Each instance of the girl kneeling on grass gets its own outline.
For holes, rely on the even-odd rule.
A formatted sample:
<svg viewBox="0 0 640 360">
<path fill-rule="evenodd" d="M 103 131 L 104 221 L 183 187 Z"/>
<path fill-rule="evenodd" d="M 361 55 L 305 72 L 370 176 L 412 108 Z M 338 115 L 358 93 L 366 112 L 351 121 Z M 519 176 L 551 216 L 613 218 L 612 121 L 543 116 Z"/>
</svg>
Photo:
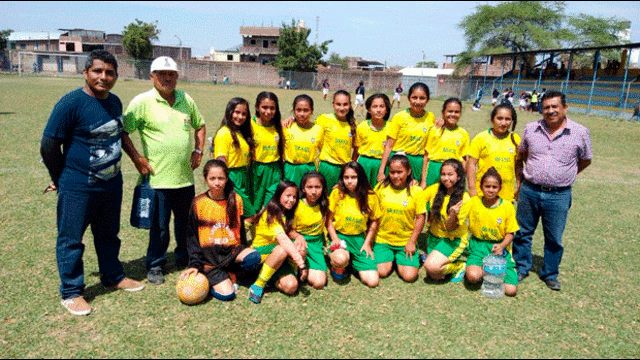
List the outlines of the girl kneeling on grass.
<svg viewBox="0 0 640 360">
<path fill-rule="evenodd" d="M 505 278 L 505 294 L 509 296 L 515 296 L 517 292 L 518 278 L 512 254 L 511 245 L 514 235 L 519 229 L 516 219 L 514 206 L 510 201 L 506 201 L 499 197 L 502 186 L 501 176 L 495 168 L 491 166 L 482 177 L 480 183 L 483 196 L 476 196 L 472 198 L 469 216 L 469 227 L 472 235 L 469 242 L 466 275 L 466 279 L 471 283 L 477 283 L 482 281 L 483 277 L 482 267 L 484 258 L 491 253 L 500 256 L 506 248 L 507 251 L 507 270 Z"/>
<path fill-rule="evenodd" d="M 396 263 L 399 276 L 407 282 L 413 282 L 418 278 L 419 262 L 419 257 L 415 250 L 418 237 L 424 226 L 426 215 L 426 203 L 422 194 L 422 189 L 416 185 L 411 185 L 413 179 L 411 165 L 407 157 L 401 154 L 395 154 L 389 160 L 389 174 L 384 181 L 377 186 L 375 191 L 380 200 L 382 215 L 374 249 L 374 253 L 380 277 L 384 278 L 390 275 L 393 269 L 393 263 Z"/>
<path fill-rule="evenodd" d="M 256 304 L 261 302 L 264 288 L 272 277 L 276 280 L 276 287 L 285 294 L 292 295 L 298 290 L 298 282 L 294 269 L 287 260 L 291 259 L 304 275 L 306 267 L 304 259 L 306 255 L 306 251 L 301 250 L 301 245 L 296 246 L 287 235 L 291 229 L 291 225 L 298 201 L 298 190 L 295 184 L 287 180 L 283 180 L 278 185 L 273 196 L 267 204 L 256 216 L 258 220 L 256 227 L 256 234 L 251 246 L 260 253 L 263 265 L 257 280 L 250 288 L 249 299 Z"/>
<path fill-rule="evenodd" d="M 346 267 L 351 263 L 353 267 L 358 272 L 361 282 L 370 287 L 376 287 L 379 282 L 379 276 L 373 254 L 372 247 L 381 214 L 379 199 L 371 188 L 362 165 L 354 161 L 350 161 L 341 170 L 337 186 L 333 190 L 329 198 L 329 208 L 331 212 L 331 218 L 327 230 L 331 240 L 330 257 L 332 269 L 331 273 L 335 280 L 340 281 L 344 280 Z"/>
<path fill-rule="evenodd" d="M 196 197 L 193 201 L 190 213 L 190 222 L 187 231 L 187 248 L 189 256 L 189 267 L 181 274 L 180 279 L 184 279 L 199 272 L 204 274 L 212 287 L 211 293 L 217 300 L 228 301 L 235 298 L 235 291 L 234 287 L 236 271 L 252 271 L 257 269 L 260 263 L 260 253 L 246 246 L 246 239 L 244 227 L 241 220 L 243 209 L 243 199 L 233 190 L 233 184 L 229 179 L 229 171 L 225 163 L 219 160 L 210 160 L 205 164 L 203 173 L 208 191 Z"/>
<path fill-rule="evenodd" d="M 323 175 L 317 171 L 310 171 L 305 174 L 300 182 L 301 198 L 297 206 L 292 226 L 293 230 L 291 236 L 298 243 L 306 244 L 307 255 L 306 262 L 309 269 L 307 279 L 308 283 L 316 289 L 320 290 L 326 285 L 327 279 L 326 271 L 327 267 L 324 255 L 325 233 L 327 222 L 329 218 L 329 207 L 326 181 Z"/>
<path fill-rule="evenodd" d="M 453 281 L 461 281 L 464 273 L 465 263 L 457 260 L 468 245 L 468 230 L 465 223 L 470 209 L 471 199 L 465 189 L 465 173 L 462 163 L 455 159 L 446 159 L 440 169 L 440 181 L 426 189 L 423 193 L 425 200 L 429 205 L 429 232 L 427 240 L 427 257 L 424 264 L 428 276 L 435 280 L 443 280 L 445 276 L 455 274 Z"/>
</svg>

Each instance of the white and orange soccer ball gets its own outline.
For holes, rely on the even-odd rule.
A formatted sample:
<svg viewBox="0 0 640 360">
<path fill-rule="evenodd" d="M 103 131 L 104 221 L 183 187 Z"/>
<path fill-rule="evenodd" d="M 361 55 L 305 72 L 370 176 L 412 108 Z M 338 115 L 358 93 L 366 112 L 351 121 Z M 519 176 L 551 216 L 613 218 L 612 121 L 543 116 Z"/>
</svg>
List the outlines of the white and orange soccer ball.
<svg viewBox="0 0 640 360">
<path fill-rule="evenodd" d="M 209 292 L 209 283 L 205 275 L 201 273 L 197 273 L 196 275 L 191 275 L 183 280 L 177 280 L 176 289 L 180 301 L 186 304 L 191 305 L 197 304 L 205 300 Z"/>
</svg>

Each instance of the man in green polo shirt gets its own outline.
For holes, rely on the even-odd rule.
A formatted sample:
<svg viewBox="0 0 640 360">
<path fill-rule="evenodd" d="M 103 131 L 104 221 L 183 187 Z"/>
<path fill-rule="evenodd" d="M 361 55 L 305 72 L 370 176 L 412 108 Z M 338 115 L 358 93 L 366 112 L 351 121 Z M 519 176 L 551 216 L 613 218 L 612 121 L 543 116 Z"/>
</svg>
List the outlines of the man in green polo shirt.
<svg viewBox="0 0 640 360">
<path fill-rule="evenodd" d="M 148 176 L 151 186 L 156 190 L 157 200 L 151 228 L 146 263 L 148 272 L 147 276 L 149 283 L 158 284 L 164 283 L 163 268 L 166 262 L 165 255 L 170 241 L 169 226 L 172 211 L 174 215 L 174 234 L 177 245 L 175 250 L 176 268 L 185 267 L 188 261 L 186 245 L 186 234 L 189 210 L 195 194 L 193 170 L 200 165 L 206 132 L 205 123 L 193 99 L 186 93 L 176 89 L 179 74 L 176 62 L 168 57 L 159 57 L 152 62 L 150 78 L 155 88 L 135 97 L 128 106 L 123 119 L 125 133 L 122 142 L 123 149 L 130 157 L 142 177 Z M 143 150 L 143 156 L 138 152 L 128 136 L 137 130 L 139 131 Z M 195 148 L 191 139 L 191 130 L 195 130 Z"/>
</svg>

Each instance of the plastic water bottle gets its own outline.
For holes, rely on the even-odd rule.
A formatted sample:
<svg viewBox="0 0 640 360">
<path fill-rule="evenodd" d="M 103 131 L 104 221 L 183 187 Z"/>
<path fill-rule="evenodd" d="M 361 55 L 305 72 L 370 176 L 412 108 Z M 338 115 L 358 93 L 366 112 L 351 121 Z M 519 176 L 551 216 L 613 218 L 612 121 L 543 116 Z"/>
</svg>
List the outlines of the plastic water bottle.
<svg viewBox="0 0 640 360">
<path fill-rule="evenodd" d="M 495 299 L 500 298 L 504 296 L 504 280 L 506 272 L 506 257 L 508 253 L 505 248 L 501 256 L 497 256 L 491 253 L 483 259 L 483 282 L 481 288 L 482 293 L 487 297 Z"/>
</svg>

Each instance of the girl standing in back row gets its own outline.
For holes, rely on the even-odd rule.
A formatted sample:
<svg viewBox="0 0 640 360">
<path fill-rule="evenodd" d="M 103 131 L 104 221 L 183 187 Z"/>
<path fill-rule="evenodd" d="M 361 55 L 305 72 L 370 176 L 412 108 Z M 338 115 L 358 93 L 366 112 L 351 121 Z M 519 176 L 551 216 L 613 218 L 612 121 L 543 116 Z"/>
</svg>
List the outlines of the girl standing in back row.
<svg viewBox="0 0 640 360">
<path fill-rule="evenodd" d="M 357 162 L 362 165 L 365 170 L 368 179 L 372 187 L 377 186 L 377 176 L 385 146 L 387 138 L 387 121 L 390 115 L 391 107 L 388 96 L 384 94 L 375 94 L 366 99 L 365 103 L 367 110 L 367 120 L 359 124 L 356 130 L 356 135 L 355 144 L 359 154 Z"/>
<path fill-rule="evenodd" d="M 419 177 L 422 172 L 422 168 L 426 149 L 428 132 L 435 125 L 435 117 L 433 113 L 425 110 L 430 95 L 428 86 L 423 83 L 419 82 L 414 84 L 410 87 L 408 95 L 410 107 L 404 111 L 397 113 L 390 122 L 387 128 L 388 134 L 384 152 L 378 172 L 377 178 L 378 182 L 382 182 L 386 178 L 385 174 L 388 160 L 395 152 L 404 152 L 410 162 L 413 174 L 420 181 Z"/>
</svg>

